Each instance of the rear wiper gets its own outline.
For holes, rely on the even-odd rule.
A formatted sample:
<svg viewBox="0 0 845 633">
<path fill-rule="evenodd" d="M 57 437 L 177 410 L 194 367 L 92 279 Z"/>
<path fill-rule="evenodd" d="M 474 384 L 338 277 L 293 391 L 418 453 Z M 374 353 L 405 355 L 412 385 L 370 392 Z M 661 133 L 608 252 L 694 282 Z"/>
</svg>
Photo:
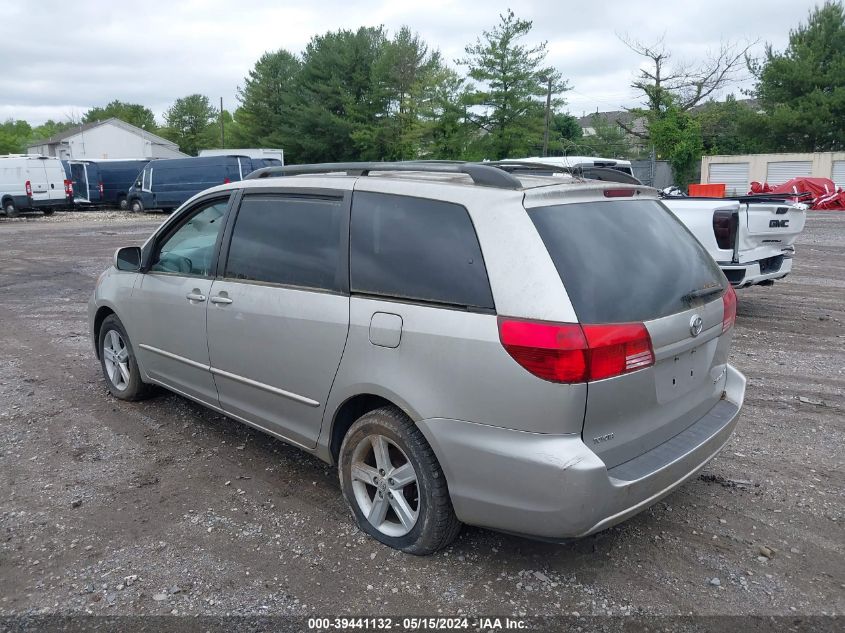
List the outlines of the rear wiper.
<svg viewBox="0 0 845 633">
<path fill-rule="evenodd" d="M 721 293 L 723 289 L 722 287 L 717 285 L 718 286 L 712 286 L 691 291 L 683 296 L 681 300 L 688 302 L 698 299 L 704 298 L 716 294 Z"/>
</svg>

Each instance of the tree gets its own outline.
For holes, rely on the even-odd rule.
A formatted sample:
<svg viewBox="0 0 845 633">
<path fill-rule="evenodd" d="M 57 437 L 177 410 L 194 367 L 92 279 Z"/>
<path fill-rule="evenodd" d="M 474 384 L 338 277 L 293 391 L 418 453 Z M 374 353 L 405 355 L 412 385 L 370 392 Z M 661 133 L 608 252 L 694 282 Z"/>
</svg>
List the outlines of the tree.
<svg viewBox="0 0 845 633">
<path fill-rule="evenodd" d="M 386 145 L 385 159 L 398 160 L 419 158 L 422 139 L 428 128 L 421 112 L 438 94 L 437 88 L 440 81 L 449 81 L 442 73 L 444 69 L 439 51 L 429 51 L 428 45 L 406 26 L 402 26 L 392 39 L 384 42 L 373 69 L 375 84 L 376 100 L 385 105 L 386 109 L 379 134 L 383 134 Z"/>
<path fill-rule="evenodd" d="M 43 124 L 32 129 L 32 140 L 44 140 L 66 131 L 78 125 L 77 122 L 71 121 L 57 122 L 51 119 L 49 119 Z"/>
<path fill-rule="evenodd" d="M 489 31 L 484 31 L 475 43 L 464 47 L 467 57 L 456 62 L 468 68 L 469 78 L 482 83 L 470 93 L 469 105 L 475 106 L 468 117 L 479 129 L 492 159 L 511 158 L 526 154 L 542 138 L 544 127 L 544 99 L 547 93 L 547 79 L 551 78 L 551 92 L 555 97 L 569 88 L 556 71 L 543 66 L 546 55 L 546 42 L 529 48 L 518 42 L 532 30 L 532 22 L 516 18 L 510 8 L 505 14 L 501 14 L 499 24 Z M 553 107 L 563 103 L 556 98 Z"/>
<path fill-rule="evenodd" d="M 632 144 L 628 135 L 620 126 L 618 122 L 611 120 L 599 113 L 594 113 L 590 118 L 592 133 L 582 137 L 575 149 L 584 153 L 601 157 L 618 158 L 629 158 L 633 152 Z"/>
<path fill-rule="evenodd" d="M 738 101 L 733 95 L 728 95 L 724 102 L 711 101 L 701 105 L 692 113 L 700 124 L 702 134 L 703 150 L 705 154 L 739 154 L 764 152 L 768 150 L 770 133 L 767 117 L 747 102 Z"/>
<path fill-rule="evenodd" d="M 9 119 L 0 125 L 0 154 L 13 154 L 26 152 L 26 146 L 32 135 L 32 128 L 26 121 Z"/>
<path fill-rule="evenodd" d="M 763 61 L 749 60 L 749 68 L 756 78 L 756 93 L 762 107 L 769 118 L 771 149 L 777 151 L 833 151 L 845 149 L 845 10 L 842 3 L 829 1 L 810 12 L 807 22 L 791 32 L 786 50 L 781 53 L 775 51 L 767 43 Z"/>
<path fill-rule="evenodd" d="M 642 93 L 646 109 L 655 115 L 670 104 L 682 112 L 690 111 L 736 80 L 746 55 L 753 43 L 742 47 L 732 42 L 722 42 L 719 49 L 697 64 L 685 62 L 673 63 L 671 54 L 662 37 L 650 45 L 619 35 L 620 40 L 633 51 L 646 59 L 646 64 L 631 83 L 631 87 Z M 642 132 L 628 131 L 642 137 Z"/>
<path fill-rule="evenodd" d="M 294 108 L 298 100 L 297 76 L 302 67 L 301 59 L 283 48 L 277 51 L 265 53 L 256 63 L 245 80 L 243 88 L 238 88 L 238 99 L 241 104 L 235 115 L 235 120 L 241 127 L 242 136 L 247 145 L 261 147 L 279 147 L 287 149 L 295 135 Z M 237 137 L 237 130 L 232 138 Z"/>
<path fill-rule="evenodd" d="M 182 151 L 191 155 L 196 155 L 198 150 L 209 146 L 208 128 L 217 122 L 218 112 L 211 104 L 207 96 L 197 94 L 193 94 L 176 100 L 173 105 L 165 112 L 164 117 L 167 127 L 160 131 L 164 136 L 177 143 Z"/>
<path fill-rule="evenodd" d="M 82 119 L 84 123 L 88 123 L 105 120 L 113 117 L 140 128 L 148 131 L 153 132 L 157 129 L 154 113 L 148 108 L 142 105 L 122 102 L 118 100 L 114 100 L 103 107 L 95 107 L 87 111 Z"/>
<path fill-rule="evenodd" d="M 702 134 L 700 123 L 689 113 L 671 101 L 659 115 L 650 119 L 649 124 L 650 137 L 658 157 L 668 161 L 672 169 L 675 184 L 684 189 L 695 179 L 703 150 Z"/>
<path fill-rule="evenodd" d="M 387 95 L 374 89 L 374 67 L 386 40 L 383 28 L 360 27 L 357 31 L 342 30 L 313 37 L 302 56 L 303 67 L 297 76 L 296 88 L 298 95 L 292 114 L 295 130 L 289 141 L 290 153 L 299 162 L 316 162 L 362 160 L 380 160 L 386 155 L 388 142 L 383 123 L 387 109 Z"/>
</svg>

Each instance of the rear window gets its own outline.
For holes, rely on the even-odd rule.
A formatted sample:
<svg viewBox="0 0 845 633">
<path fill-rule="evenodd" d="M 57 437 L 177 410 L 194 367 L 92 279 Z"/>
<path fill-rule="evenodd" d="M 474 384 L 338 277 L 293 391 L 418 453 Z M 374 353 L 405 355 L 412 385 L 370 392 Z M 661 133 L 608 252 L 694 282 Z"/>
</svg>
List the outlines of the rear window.
<svg viewBox="0 0 845 633">
<path fill-rule="evenodd" d="M 439 201 L 385 194 L 358 192 L 353 197 L 351 224 L 350 255 L 351 289 L 369 294 L 472 308 L 493 309 L 493 300 L 476 232 L 465 208 L 456 204 Z"/>
<path fill-rule="evenodd" d="M 685 296 L 692 291 L 715 286 L 726 287 L 724 276 L 705 250 L 680 221 L 656 200 L 627 200 L 568 204 L 534 208 L 528 212 L 552 258 L 580 321 L 586 323 L 608 323 L 652 320 L 688 309 L 694 304 Z M 712 295 L 703 301 L 713 301 Z"/>
</svg>

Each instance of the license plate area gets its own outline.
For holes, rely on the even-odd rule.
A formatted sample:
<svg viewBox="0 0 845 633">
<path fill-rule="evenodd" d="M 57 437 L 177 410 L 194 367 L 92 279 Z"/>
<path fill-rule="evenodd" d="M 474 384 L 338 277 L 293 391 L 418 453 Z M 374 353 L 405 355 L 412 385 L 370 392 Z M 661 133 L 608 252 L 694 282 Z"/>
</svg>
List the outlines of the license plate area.
<svg viewBox="0 0 845 633">
<path fill-rule="evenodd" d="M 709 373 L 715 351 L 717 338 L 696 347 L 673 354 L 663 359 L 657 364 L 655 373 L 657 396 L 658 402 L 668 402 L 684 395 L 699 387 L 710 379 Z"/>
</svg>

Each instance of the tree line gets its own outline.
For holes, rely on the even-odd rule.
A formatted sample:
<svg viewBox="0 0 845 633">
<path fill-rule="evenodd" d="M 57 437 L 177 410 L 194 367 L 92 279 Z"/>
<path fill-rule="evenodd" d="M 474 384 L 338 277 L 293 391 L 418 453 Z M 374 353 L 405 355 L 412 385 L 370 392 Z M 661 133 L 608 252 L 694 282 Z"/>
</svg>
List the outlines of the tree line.
<svg viewBox="0 0 845 633">
<path fill-rule="evenodd" d="M 182 151 L 192 154 L 205 147 L 281 147 L 290 163 L 364 160 L 449 159 L 497 159 L 543 154 L 590 154 L 628 158 L 652 152 L 671 163 L 678 184 L 689 183 L 702 154 L 845 150 L 845 13 L 841 0 L 827 0 L 791 31 L 786 49 L 778 52 L 766 43 L 761 59 L 749 56 L 750 47 L 726 42 L 708 58 L 692 64 L 675 61 L 663 41 L 644 43 L 619 35 L 622 41 L 645 60 L 630 85 L 640 93 L 642 106 L 630 109 L 623 121 L 594 116 L 586 137 L 577 119 L 566 111 L 564 96 L 570 86 L 558 71 L 547 64 L 546 42 L 531 43 L 532 21 L 520 19 L 510 9 L 464 49 L 464 55 L 452 65 L 407 25 L 391 35 L 383 26 L 333 31 L 313 37 L 301 54 L 283 49 L 262 54 L 237 91 L 238 108 L 232 113 L 216 109 L 206 95 L 193 94 L 176 100 L 158 124 L 152 111 L 143 105 L 115 101 L 89 110 L 77 121 L 46 123 L 35 128 L 21 120 L 0 123 L 0 153 L 25 151 L 27 143 L 85 123 L 116 117 L 177 142 Z M 752 74 L 754 86 L 739 98 L 713 99 L 744 71 Z"/>
</svg>

